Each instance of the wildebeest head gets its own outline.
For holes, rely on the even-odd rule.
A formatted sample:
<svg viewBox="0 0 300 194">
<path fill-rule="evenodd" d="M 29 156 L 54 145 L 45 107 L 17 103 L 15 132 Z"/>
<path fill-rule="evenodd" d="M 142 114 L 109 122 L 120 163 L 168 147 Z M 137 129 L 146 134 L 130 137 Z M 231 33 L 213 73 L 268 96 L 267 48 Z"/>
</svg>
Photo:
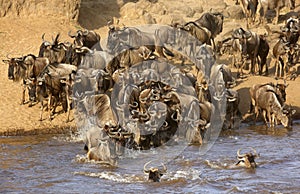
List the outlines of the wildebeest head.
<svg viewBox="0 0 300 194">
<path fill-rule="evenodd" d="M 117 27 L 113 26 L 110 26 L 109 29 L 107 41 L 107 47 L 109 51 L 113 51 L 119 46 L 122 44 L 122 41 L 128 41 L 129 35 L 129 34 L 125 32 L 125 29 L 121 29 Z"/>
<path fill-rule="evenodd" d="M 201 26 L 206 28 L 211 32 L 212 36 L 212 38 L 214 38 L 223 31 L 223 23 L 224 17 L 222 13 L 218 12 L 207 12 L 203 14 L 202 15 L 198 20 L 194 21 Z"/>
<path fill-rule="evenodd" d="M 3 60 L 3 62 L 8 64 L 8 79 L 15 81 L 20 81 L 20 79 L 25 78 L 26 74 L 26 67 L 23 62 L 24 57 L 14 58 L 9 58 L 9 56 L 7 56 L 8 60 Z"/>
<path fill-rule="evenodd" d="M 74 38 L 74 45 L 77 47 L 81 47 L 85 46 L 91 49 L 94 48 L 94 49 L 102 51 L 102 49 L 100 45 L 100 35 L 93 31 L 85 30 L 78 30 L 76 33 L 72 34 L 70 30 L 68 34 L 71 38 Z"/>
<path fill-rule="evenodd" d="M 51 43 L 50 42 L 45 40 L 44 38 L 45 36 L 45 32 L 42 36 L 42 41 L 43 41 L 41 45 L 40 45 L 38 57 L 43 57 L 44 56 L 45 48 L 51 45 Z"/>
<path fill-rule="evenodd" d="M 44 45 L 43 52 L 40 50 L 39 56 L 43 57 L 47 57 L 49 59 L 50 63 L 58 63 L 65 62 L 66 60 L 66 53 L 67 49 L 64 43 L 60 43 L 59 41 L 60 33 L 58 33 L 55 38 L 54 38 L 52 43 L 48 44 L 50 43 L 45 44 L 43 43 Z"/>
<path fill-rule="evenodd" d="M 292 120 L 293 121 L 292 117 L 296 112 L 296 110 L 291 107 L 293 106 L 289 105 L 284 105 L 283 108 L 283 112 L 286 116 L 287 117 L 287 121 L 284 122 L 287 122 L 287 127 L 291 127 L 293 124 Z"/>
<path fill-rule="evenodd" d="M 26 85 L 28 89 L 29 97 L 30 101 L 32 101 L 32 102 L 36 100 L 36 80 L 35 78 L 31 79 L 30 78 L 26 80 Z"/>
<path fill-rule="evenodd" d="M 300 32 L 299 19 L 297 19 L 290 17 L 292 18 L 287 19 L 286 24 L 280 28 L 283 34 L 282 34 L 286 39 L 289 44 L 294 45 L 296 44 L 299 38 Z"/>
<path fill-rule="evenodd" d="M 243 57 L 246 57 L 248 53 L 247 53 L 249 49 L 247 48 L 247 44 L 248 38 L 249 40 L 252 36 L 252 33 L 250 31 L 246 31 L 242 28 L 237 28 L 239 29 L 234 30 L 232 34 L 232 36 L 234 39 L 238 39 L 242 47 L 242 53 Z"/>
<path fill-rule="evenodd" d="M 82 47 L 83 45 L 84 37 L 86 37 L 88 35 L 89 31 L 87 30 L 81 31 L 83 30 L 76 30 L 78 31 L 75 34 L 71 34 L 71 31 L 68 32 L 68 35 L 72 38 L 74 38 L 74 44 L 79 47 Z"/>
<path fill-rule="evenodd" d="M 276 83 L 275 86 L 276 93 L 281 95 L 281 97 L 284 103 L 286 100 L 286 88 L 287 88 L 289 84 L 286 84 L 286 82 L 282 83 L 284 84 L 280 84 Z"/>
<path fill-rule="evenodd" d="M 167 168 L 162 162 L 163 168 L 164 169 L 160 169 L 151 167 L 148 169 L 147 170 L 147 165 L 148 165 L 153 161 L 151 161 L 147 162 L 144 166 L 144 173 L 149 174 L 148 179 L 149 181 L 156 182 L 160 182 L 160 179 L 167 170 Z"/>
<path fill-rule="evenodd" d="M 259 153 L 258 155 L 255 149 L 251 147 L 250 149 L 254 152 L 253 153 L 249 152 L 250 153 L 242 154 L 240 153 L 241 149 L 238 149 L 237 154 L 237 159 L 239 160 L 236 164 L 236 166 L 244 167 L 249 168 L 256 168 L 257 166 L 256 161 L 255 163 L 255 158 L 259 157 Z"/>
<path fill-rule="evenodd" d="M 112 128 L 108 126 L 105 126 L 104 129 L 110 138 L 111 137 L 113 140 L 113 142 L 115 150 L 114 151 L 117 156 L 123 155 L 125 150 L 125 140 L 132 137 L 133 135 L 132 133 L 124 131 L 120 128 L 116 131 L 115 132 L 115 128 Z"/>
</svg>

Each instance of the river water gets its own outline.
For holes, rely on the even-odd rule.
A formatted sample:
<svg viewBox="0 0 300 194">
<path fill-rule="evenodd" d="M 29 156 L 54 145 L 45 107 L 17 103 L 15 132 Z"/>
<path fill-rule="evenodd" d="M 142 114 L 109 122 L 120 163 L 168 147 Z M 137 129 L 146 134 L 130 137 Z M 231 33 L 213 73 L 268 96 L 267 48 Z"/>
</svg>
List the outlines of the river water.
<svg viewBox="0 0 300 194">
<path fill-rule="evenodd" d="M 263 126 L 257 126 L 243 125 L 239 130 L 222 133 L 210 149 L 203 153 L 199 146 L 187 146 L 183 152 L 169 154 L 174 158 L 166 162 L 167 172 L 161 179 L 160 183 L 147 182 L 147 176 L 143 172 L 143 168 L 140 164 L 139 153 L 127 153 L 128 156 L 120 159 L 121 167 L 112 167 L 86 160 L 82 142 L 80 137 L 61 135 L 24 136 L 16 137 L 0 137 L 0 193 L 102 193 L 107 192 L 128 193 L 132 192 L 163 193 L 171 192 L 184 193 L 190 192 L 209 193 L 300 193 L 300 187 L 300 124 L 298 120 L 291 130 L 279 127 L 274 130 L 268 130 Z M 261 156 L 255 160 L 259 166 L 255 169 L 232 168 L 237 161 L 235 152 L 240 148 L 246 148 L 252 146 Z M 153 150 L 154 155 L 160 153 Z M 152 159 L 144 155 L 146 160 Z M 168 154 L 160 157 L 165 158 Z"/>
</svg>

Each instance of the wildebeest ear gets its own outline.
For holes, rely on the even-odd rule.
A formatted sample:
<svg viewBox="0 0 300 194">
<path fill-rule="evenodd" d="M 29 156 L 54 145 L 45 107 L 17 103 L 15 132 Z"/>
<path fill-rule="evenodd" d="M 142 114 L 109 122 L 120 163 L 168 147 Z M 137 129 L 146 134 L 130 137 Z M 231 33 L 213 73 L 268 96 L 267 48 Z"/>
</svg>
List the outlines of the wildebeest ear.
<svg viewBox="0 0 300 194">
<path fill-rule="evenodd" d="M 10 60 L 2 60 L 4 63 L 9 64 Z"/>
</svg>

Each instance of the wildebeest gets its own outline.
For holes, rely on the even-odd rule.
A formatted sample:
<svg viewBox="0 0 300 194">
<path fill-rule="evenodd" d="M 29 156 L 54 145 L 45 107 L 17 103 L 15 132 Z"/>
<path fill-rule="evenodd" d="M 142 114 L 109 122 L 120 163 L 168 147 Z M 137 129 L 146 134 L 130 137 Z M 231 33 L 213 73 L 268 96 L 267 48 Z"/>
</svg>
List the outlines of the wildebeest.
<svg viewBox="0 0 300 194">
<path fill-rule="evenodd" d="M 287 71 L 288 61 L 288 57 L 290 49 L 291 48 L 287 45 L 289 44 L 284 38 L 280 38 L 274 46 L 273 49 L 273 55 L 275 59 L 275 77 L 283 77 L 287 74 L 288 70 Z"/>
<path fill-rule="evenodd" d="M 73 90 L 75 95 L 75 97 L 81 97 L 86 94 L 101 94 L 108 93 L 111 89 L 113 87 L 114 83 L 111 77 L 108 73 L 101 69 L 87 68 L 80 68 L 79 70 L 78 68 L 75 78 L 75 82 L 73 86 Z"/>
<path fill-rule="evenodd" d="M 111 57 L 112 56 L 105 51 L 96 51 L 92 50 L 87 47 L 82 47 L 80 48 L 76 48 L 76 51 L 74 51 L 78 54 L 80 54 L 80 67 L 83 68 L 89 68 L 100 69 L 104 70 L 106 67 L 106 65 L 109 61 Z"/>
<path fill-rule="evenodd" d="M 77 67 L 72 65 L 66 64 L 50 64 L 44 67 L 44 68 L 37 78 L 35 83 L 37 87 L 36 86 L 36 91 L 39 101 L 41 104 L 40 120 L 42 120 L 42 116 L 44 107 L 44 100 L 48 99 L 48 109 L 50 110 L 50 114 L 49 118 L 51 119 L 53 114 L 55 113 L 55 109 L 62 95 L 62 93 L 64 93 L 65 99 L 67 102 L 68 108 L 67 112 L 69 117 L 70 105 L 70 96 L 69 87 L 66 87 L 65 82 L 66 80 L 73 79 L 71 75 L 76 73 Z M 69 120 L 69 118 L 67 118 L 67 123 Z"/>
<path fill-rule="evenodd" d="M 123 50 L 123 49 L 134 48 L 139 47 L 143 45 L 148 47 L 151 51 L 155 51 L 155 43 L 153 34 L 146 32 L 144 32 L 137 28 L 133 27 L 125 27 L 121 29 L 116 27 L 110 26 L 109 29 L 108 37 L 107 42 L 107 48 L 109 52 L 115 54 Z"/>
<path fill-rule="evenodd" d="M 111 102 L 109 96 L 106 94 L 95 94 L 91 95 L 83 95 L 85 96 L 81 98 L 83 99 L 78 99 L 76 103 L 79 108 L 84 110 L 80 113 L 87 114 L 85 115 L 89 117 L 88 118 L 92 119 L 93 124 L 94 124 L 102 128 L 106 127 L 104 126 L 108 126 L 111 128 L 117 128 L 118 126 L 118 122 L 115 116 L 111 107 Z"/>
<path fill-rule="evenodd" d="M 47 41 L 43 41 L 43 42 L 40 47 L 39 54 L 39 56 L 48 58 L 51 64 L 54 63 L 63 63 L 67 61 L 66 56 L 67 48 L 65 44 L 61 42 L 59 42 L 60 33 L 58 33 L 52 43 L 51 43 Z"/>
<path fill-rule="evenodd" d="M 214 40 L 218 34 L 220 34 L 223 30 L 223 22 L 224 18 L 223 14 L 218 12 L 214 13 L 207 12 L 203 14 L 202 15 L 199 19 L 195 20 L 195 24 L 196 22 L 199 26 L 204 27 L 210 31 L 211 33 L 211 38 L 213 41 L 213 45 L 215 50 L 215 45 Z"/>
<path fill-rule="evenodd" d="M 274 10 L 276 11 L 276 15 L 273 21 L 274 24 L 277 24 L 278 22 L 279 17 L 280 9 L 284 7 L 289 7 L 292 11 L 295 7 L 295 0 L 259 0 L 259 3 L 261 7 L 262 11 L 260 18 L 260 22 L 263 21 L 264 23 L 266 15 L 268 9 Z"/>
<path fill-rule="evenodd" d="M 254 148 L 250 147 L 250 149 L 254 152 L 252 153 L 250 152 L 243 154 L 240 153 L 241 149 L 238 149 L 237 154 L 237 159 L 239 160 L 236 164 L 236 166 L 248 168 L 256 168 L 257 166 L 256 161 L 255 163 L 255 158 L 259 157 L 259 153 L 258 155 L 256 151 Z"/>
<path fill-rule="evenodd" d="M 104 163 L 114 166 L 118 165 L 117 164 L 117 156 L 111 153 L 113 152 L 110 150 L 115 148 L 110 144 L 112 140 L 108 135 L 105 136 L 98 139 L 97 138 L 98 144 L 96 147 L 92 147 L 87 153 L 87 158 L 90 160 L 98 161 L 99 162 Z"/>
<path fill-rule="evenodd" d="M 222 128 L 225 129 L 237 129 L 239 126 L 241 117 L 241 113 L 239 110 L 238 105 L 239 107 L 240 98 L 238 92 L 232 89 L 226 89 L 226 100 L 227 98 L 226 107 L 226 114 L 224 123 Z"/>
<path fill-rule="evenodd" d="M 112 75 L 113 75 L 116 70 L 125 68 L 125 70 L 128 70 L 131 66 L 136 65 L 146 60 L 153 59 L 156 57 L 152 55 L 152 51 L 150 50 L 145 46 L 140 46 L 142 47 L 134 48 L 130 48 L 123 51 L 116 56 L 106 65 L 106 69 L 109 74 Z"/>
<path fill-rule="evenodd" d="M 187 31 L 188 32 L 193 36 L 199 40 L 200 42 L 204 44 L 205 43 L 209 45 L 211 45 L 211 37 L 212 39 L 211 32 L 209 30 L 204 27 L 200 26 L 195 22 L 189 22 L 181 26 L 177 25 L 177 29 L 178 28 L 181 30 Z"/>
<path fill-rule="evenodd" d="M 278 100 L 282 107 L 284 104 L 286 100 L 286 88 L 289 86 L 285 83 L 283 84 L 265 83 L 263 84 L 256 84 L 251 87 L 249 91 L 251 97 L 250 112 L 254 112 L 253 111 L 256 106 L 256 102 L 258 98 L 258 90 L 260 90 L 260 92 L 272 91 L 276 93 Z M 255 110 L 255 112 L 256 114 L 258 110 Z"/>
<path fill-rule="evenodd" d="M 242 6 L 243 11 L 246 17 L 247 27 L 248 29 L 251 23 L 252 25 L 255 21 L 256 13 L 258 4 L 258 0 L 241 0 Z"/>
<path fill-rule="evenodd" d="M 74 38 L 74 43 L 75 47 L 87 47 L 94 50 L 100 51 L 104 50 L 101 47 L 100 43 L 100 39 L 101 39 L 99 34 L 93 31 L 85 30 L 76 30 L 78 31 L 74 34 L 72 34 L 70 30 L 68 33 L 68 35 L 72 38 Z"/>
<path fill-rule="evenodd" d="M 295 18 L 290 17 L 290 18 L 286 20 L 285 25 L 280 27 L 281 32 L 280 35 L 286 38 L 286 39 L 290 46 L 291 45 L 295 45 L 299 39 L 300 33 L 300 23 L 298 17 L 297 19 Z"/>
<path fill-rule="evenodd" d="M 26 55 L 26 56 L 18 58 L 12 58 L 8 60 L 3 60 L 3 62 L 8 63 L 9 67 L 8 68 L 8 78 L 11 79 L 16 82 L 22 79 L 23 81 L 23 86 L 21 104 L 25 104 L 25 95 L 26 87 L 28 87 L 27 83 L 28 79 L 36 79 L 36 78 L 45 66 L 49 64 L 49 60 L 46 58 L 41 57 L 37 57 L 31 54 Z M 29 95 L 30 99 L 31 102 L 35 101 L 35 92 L 33 87 L 29 89 L 29 92 L 32 92 L 32 95 Z M 31 103 L 30 106 L 32 105 Z"/>
<path fill-rule="evenodd" d="M 264 65 L 266 66 L 266 74 L 268 71 L 266 63 L 266 59 L 269 51 L 269 46 L 266 40 L 263 36 L 259 36 L 257 33 L 250 31 L 246 31 L 242 28 L 237 28 L 239 29 L 234 30 L 232 34 L 232 37 L 239 40 L 240 45 L 241 43 L 242 51 L 242 58 L 243 60 L 242 65 L 240 68 L 241 74 L 242 72 L 243 67 L 245 64 L 247 59 L 250 59 L 251 63 L 250 69 L 250 73 L 253 74 L 255 73 L 255 66 L 258 58 L 259 60 L 260 58 L 260 62 L 258 62 L 259 68 L 259 73 L 262 74 L 262 70 Z"/>
<path fill-rule="evenodd" d="M 167 168 L 162 162 L 163 168 L 164 169 L 157 169 L 159 168 L 150 167 L 148 170 L 147 167 L 152 161 L 148 161 L 150 162 L 145 163 L 144 168 L 144 173 L 148 174 L 148 180 L 152 182 L 160 182 L 160 179 L 167 170 Z"/>
<path fill-rule="evenodd" d="M 274 91 L 266 90 L 268 91 L 258 90 L 257 93 L 257 99 L 256 104 L 257 108 L 255 109 L 261 109 L 263 112 L 263 116 L 266 127 L 268 122 L 267 119 L 268 118 L 270 124 L 270 128 L 275 126 L 275 119 L 280 121 L 283 125 L 285 127 L 290 127 L 289 124 L 290 122 L 286 112 L 283 110 L 283 106 L 279 103 L 278 97 Z M 258 112 L 257 110 L 256 117 L 258 116 Z"/>
</svg>

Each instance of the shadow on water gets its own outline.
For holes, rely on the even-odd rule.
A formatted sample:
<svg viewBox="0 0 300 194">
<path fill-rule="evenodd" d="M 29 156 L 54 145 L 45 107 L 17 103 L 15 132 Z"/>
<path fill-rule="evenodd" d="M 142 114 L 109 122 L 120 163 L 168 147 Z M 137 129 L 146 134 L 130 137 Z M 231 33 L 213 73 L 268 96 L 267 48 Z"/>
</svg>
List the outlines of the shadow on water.
<svg viewBox="0 0 300 194">
<path fill-rule="evenodd" d="M 270 128 L 266 126 L 262 123 L 259 123 L 259 125 L 255 125 L 249 126 L 249 129 L 253 131 L 258 134 L 263 135 L 281 136 L 287 136 L 291 131 L 292 133 L 292 129 L 289 129 L 282 126 L 278 126 L 274 128 Z"/>
</svg>

